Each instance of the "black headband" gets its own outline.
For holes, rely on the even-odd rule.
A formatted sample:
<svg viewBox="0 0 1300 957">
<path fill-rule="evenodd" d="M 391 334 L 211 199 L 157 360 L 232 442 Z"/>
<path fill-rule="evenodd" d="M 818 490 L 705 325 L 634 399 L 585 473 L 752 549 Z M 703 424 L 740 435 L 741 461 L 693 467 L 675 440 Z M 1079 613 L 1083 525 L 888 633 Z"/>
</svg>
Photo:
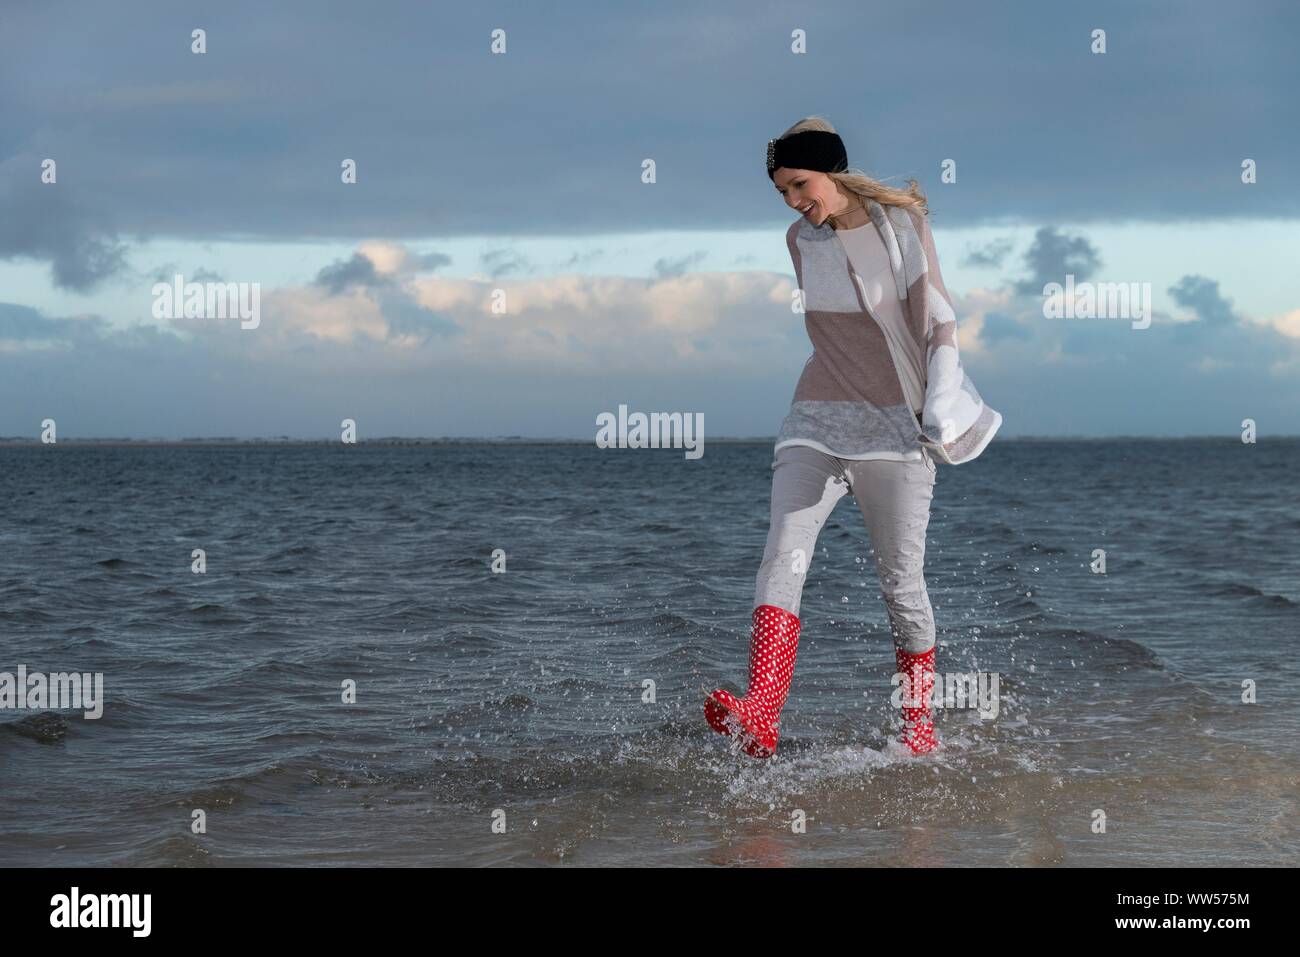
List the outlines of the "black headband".
<svg viewBox="0 0 1300 957">
<path fill-rule="evenodd" d="M 827 172 L 840 172 L 847 169 L 847 154 L 843 141 L 837 133 L 818 130 L 805 130 L 781 138 L 769 140 L 767 148 L 767 169 L 770 178 L 774 179 L 775 169 L 782 167 Z"/>
</svg>

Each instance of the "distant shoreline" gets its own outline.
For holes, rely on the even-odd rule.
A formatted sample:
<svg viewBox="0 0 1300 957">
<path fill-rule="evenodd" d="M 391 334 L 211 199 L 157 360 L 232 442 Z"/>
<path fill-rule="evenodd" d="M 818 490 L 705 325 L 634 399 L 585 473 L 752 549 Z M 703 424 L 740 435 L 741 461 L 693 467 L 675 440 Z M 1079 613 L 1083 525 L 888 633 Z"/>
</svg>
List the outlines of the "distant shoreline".
<svg viewBox="0 0 1300 957">
<path fill-rule="evenodd" d="M 84 446 L 203 447 L 332 446 L 345 444 L 337 437 L 312 439 L 281 437 L 271 438 L 194 437 L 178 439 L 150 438 L 60 438 L 55 445 Z M 596 444 L 594 438 L 531 438 L 514 436 L 496 437 L 459 437 L 415 438 L 390 436 L 356 441 L 357 446 L 401 447 L 406 446 L 546 445 L 580 446 Z M 1022 436 L 999 438 L 996 443 L 1089 442 L 1141 441 L 1148 442 L 1219 441 L 1240 444 L 1240 436 L 1232 433 L 1226 435 L 1153 436 L 1131 435 L 1099 436 Z M 706 438 L 705 444 L 772 444 L 776 439 L 772 437 L 728 437 Z M 0 435 L 0 448 L 40 446 L 44 444 L 37 438 Z M 1260 441 L 1295 440 L 1300 438 L 1295 435 L 1275 435 Z"/>
</svg>

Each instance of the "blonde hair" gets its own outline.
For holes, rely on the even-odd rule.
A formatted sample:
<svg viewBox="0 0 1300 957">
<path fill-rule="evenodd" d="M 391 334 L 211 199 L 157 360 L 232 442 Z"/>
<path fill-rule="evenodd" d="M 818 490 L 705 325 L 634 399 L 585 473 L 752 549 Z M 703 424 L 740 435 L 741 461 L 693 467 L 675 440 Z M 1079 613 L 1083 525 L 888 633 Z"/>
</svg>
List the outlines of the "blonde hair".
<svg viewBox="0 0 1300 957">
<path fill-rule="evenodd" d="M 916 208 L 928 215 L 927 200 L 915 179 L 908 179 L 909 189 L 903 189 L 889 186 L 851 166 L 846 171 L 825 173 L 845 191 L 860 198 L 865 208 L 867 198 L 884 205 Z M 783 133 L 777 139 L 782 139 L 795 133 L 810 130 L 836 132 L 832 124 L 822 117 L 811 116 L 802 119 Z"/>
</svg>

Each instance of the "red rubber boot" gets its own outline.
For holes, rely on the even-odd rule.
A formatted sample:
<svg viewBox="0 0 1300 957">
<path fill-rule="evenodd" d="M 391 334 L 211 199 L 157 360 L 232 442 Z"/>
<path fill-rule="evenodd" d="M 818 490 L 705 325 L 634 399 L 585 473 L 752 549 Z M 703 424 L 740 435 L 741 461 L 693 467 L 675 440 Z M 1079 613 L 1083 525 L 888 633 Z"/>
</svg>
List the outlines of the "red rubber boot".
<svg viewBox="0 0 1300 957">
<path fill-rule="evenodd" d="M 935 685 L 935 647 L 921 654 L 912 654 L 896 647 L 896 659 L 898 672 L 905 676 L 901 686 L 903 693 L 903 729 L 900 739 L 901 743 L 908 746 L 914 754 L 925 754 L 938 747 L 933 721 L 931 696 Z M 914 697 L 919 707 L 907 707 Z"/>
<path fill-rule="evenodd" d="M 768 758 L 775 752 L 779 731 L 779 716 L 787 697 L 796 657 L 800 625 L 799 618 L 779 606 L 763 604 L 753 610 L 749 665 L 749 685 L 747 695 L 739 698 L 723 689 L 714 690 L 705 701 L 705 716 L 712 728 L 720 734 L 737 736 L 739 747 L 754 758 Z"/>
</svg>

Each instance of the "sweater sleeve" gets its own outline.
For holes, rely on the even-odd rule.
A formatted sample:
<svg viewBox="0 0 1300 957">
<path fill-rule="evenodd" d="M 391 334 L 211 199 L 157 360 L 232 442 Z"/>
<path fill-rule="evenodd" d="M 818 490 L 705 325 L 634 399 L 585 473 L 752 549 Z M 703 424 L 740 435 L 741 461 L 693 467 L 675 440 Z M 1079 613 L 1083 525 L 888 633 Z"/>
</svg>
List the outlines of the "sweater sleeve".
<svg viewBox="0 0 1300 957">
<path fill-rule="evenodd" d="M 962 436 L 965 416 L 959 413 L 959 408 L 967 403 L 962 391 L 965 375 L 961 363 L 957 339 L 957 323 L 952 299 L 944 282 L 927 214 L 918 212 L 916 216 L 918 233 L 926 261 L 929 300 L 926 343 L 927 386 L 921 424 L 922 442 L 930 447 L 945 461 L 951 462 L 947 452 Z"/>
</svg>

